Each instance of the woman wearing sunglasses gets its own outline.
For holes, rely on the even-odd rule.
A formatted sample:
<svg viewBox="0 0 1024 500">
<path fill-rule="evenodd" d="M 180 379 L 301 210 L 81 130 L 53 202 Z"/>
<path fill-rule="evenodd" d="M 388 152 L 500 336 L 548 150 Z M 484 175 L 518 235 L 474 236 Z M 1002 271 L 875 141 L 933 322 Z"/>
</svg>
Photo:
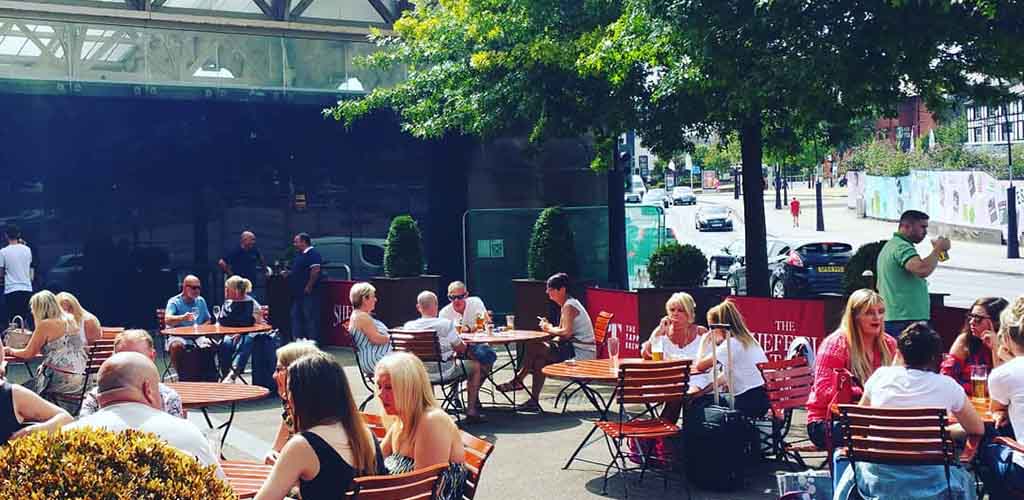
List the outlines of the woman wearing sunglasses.
<svg viewBox="0 0 1024 500">
<path fill-rule="evenodd" d="M 942 374 L 952 377 L 964 388 L 968 395 L 979 396 L 972 393 L 971 376 L 974 366 L 986 366 L 989 370 L 1003 363 L 995 354 L 996 350 L 996 333 L 1000 328 L 999 316 L 1009 303 L 1005 299 L 997 297 L 984 297 L 975 301 L 970 309 L 961 332 L 956 338 L 940 368 Z"/>
</svg>

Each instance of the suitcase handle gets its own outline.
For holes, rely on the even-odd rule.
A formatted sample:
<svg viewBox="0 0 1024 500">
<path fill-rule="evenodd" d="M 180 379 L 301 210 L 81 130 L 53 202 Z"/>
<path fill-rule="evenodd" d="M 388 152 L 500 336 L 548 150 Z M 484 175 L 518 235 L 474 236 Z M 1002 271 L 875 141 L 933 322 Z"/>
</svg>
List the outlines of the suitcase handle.
<svg viewBox="0 0 1024 500">
<path fill-rule="evenodd" d="M 725 332 L 724 342 L 726 343 L 727 353 L 726 374 L 728 381 L 729 406 L 730 410 L 734 410 L 735 398 L 732 394 L 733 388 L 731 345 L 730 340 L 730 336 L 732 329 L 732 324 L 712 323 L 708 325 L 712 330 L 719 329 Z M 720 405 L 720 397 L 718 385 L 717 345 L 712 345 L 712 357 L 713 363 L 712 370 L 715 405 Z"/>
</svg>

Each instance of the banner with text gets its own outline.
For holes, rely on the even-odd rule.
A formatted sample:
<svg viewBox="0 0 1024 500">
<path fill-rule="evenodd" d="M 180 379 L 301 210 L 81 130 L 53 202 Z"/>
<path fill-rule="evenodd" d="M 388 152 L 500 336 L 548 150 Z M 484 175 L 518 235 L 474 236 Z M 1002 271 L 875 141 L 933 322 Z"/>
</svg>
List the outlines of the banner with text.
<svg viewBox="0 0 1024 500">
<path fill-rule="evenodd" d="M 344 324 L 351 316 L 353 310 L 349 297 L 349 292 L 355 281 L 333 280 L 328 280 L 322 283 L 323 291 L 321 313 L 321 341 L 322 345 L 345 346 L 353 346 L 351 337 Z"/>
<path fill-rule="evenodd" d="M 601 311 L 611 312 L 614 316 L 608 327 L 606 335 L 606 343 L 615 336 L 620 342 L 619 355 L 620 359 L 640 357 L 640 345 L 638 309 L 638 298 L 636 293 L 625 291 L 588 288 L 586 292 L 586 306 L 592 321 L 596 322 L 597 315 Z M 603 346 L 598 354 L 599 358 L 608 358 L 607 351 Z"/>
<path fill-rule="evenodd" d="M 749 329 L 764 349 L 770 361 L 784 360 L 792 340 L 798 337 L 808 337 L 815 351 L 819 343 L 828 334 L 825 330 L 825 303 L 819 300 L 787 300 L 756 297 L 730 297 L 740 310 Z"/>
</svg>

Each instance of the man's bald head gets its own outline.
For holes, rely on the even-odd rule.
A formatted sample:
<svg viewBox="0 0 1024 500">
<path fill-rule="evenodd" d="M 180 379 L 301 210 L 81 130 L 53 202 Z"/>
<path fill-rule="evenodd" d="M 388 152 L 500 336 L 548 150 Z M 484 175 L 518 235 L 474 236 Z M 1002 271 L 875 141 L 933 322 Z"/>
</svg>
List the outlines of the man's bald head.
<svg viewBox="0 0 1024 500">
<path fill-rule="evenodd" d="M 159 382 L 159 374 L 153 362 L 145 356 L 136 352 L 120 352 L 114 354 L 101 365 L 98 374 L 98 389 L 100 393 L 118 389 L 137 389 L 140 393 L 140 397 L 145 386 L 156 387 Z"/>
</svg>

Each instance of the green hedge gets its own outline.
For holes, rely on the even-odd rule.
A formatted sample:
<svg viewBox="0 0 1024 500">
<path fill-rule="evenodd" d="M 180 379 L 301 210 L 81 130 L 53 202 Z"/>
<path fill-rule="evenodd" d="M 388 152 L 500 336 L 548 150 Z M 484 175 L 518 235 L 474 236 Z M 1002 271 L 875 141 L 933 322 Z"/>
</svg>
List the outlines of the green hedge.
<svg viewBox="0 0 1024 500">
<path fill-rule="evenodd" d="M 420 231 L 415 220 L 410 215 L 399 215 L 392 220 L 385 244 L 384 265 L 384 274 L 388 277 L 410 277 L 422 275 L 424 265 L 422 239 Z"/>
</svg>

